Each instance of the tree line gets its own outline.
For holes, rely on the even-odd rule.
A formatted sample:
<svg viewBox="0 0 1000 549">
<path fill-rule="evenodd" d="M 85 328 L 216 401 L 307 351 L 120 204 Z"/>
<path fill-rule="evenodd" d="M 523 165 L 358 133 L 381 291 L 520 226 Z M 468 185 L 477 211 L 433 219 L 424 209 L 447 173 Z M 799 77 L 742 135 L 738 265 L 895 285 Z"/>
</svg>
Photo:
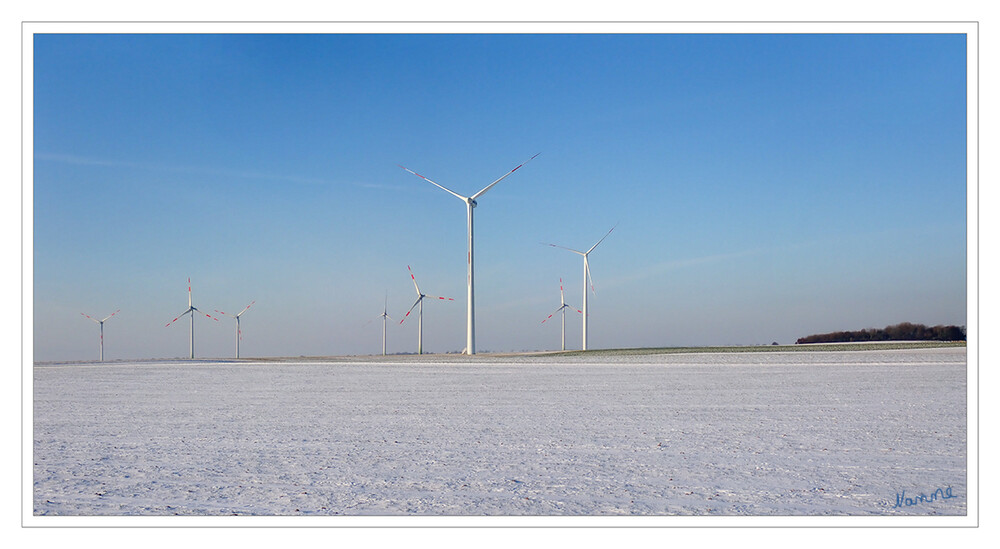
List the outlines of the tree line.
<svg viewBox="0 0 1000 549">
<path fill-rule="evenodd" d="M 930 327 L 924 325 L 905 322 L 887 327 L 883 329 L 870 328 L 857 331 L 842 331 L 812 335 L 800 338 L 796 342 L 797 344 L 816 343 L 851 342 L 892 341 L 922 341 L 926 340 L 941 341 L 966 341 L 965 327 L 941 325 Z"/>
</svg>

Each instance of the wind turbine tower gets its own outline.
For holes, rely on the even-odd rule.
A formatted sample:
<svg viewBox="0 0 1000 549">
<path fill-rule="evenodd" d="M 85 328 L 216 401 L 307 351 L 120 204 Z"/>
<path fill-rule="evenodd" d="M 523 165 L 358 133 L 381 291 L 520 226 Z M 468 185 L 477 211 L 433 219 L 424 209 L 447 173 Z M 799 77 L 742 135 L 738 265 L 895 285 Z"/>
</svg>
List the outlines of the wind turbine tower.
<svg viewBox="0 0 1000 549">
<path fill-rule="evenodd" d="M 573 309 L 570 305 L 566 304 L 564 297 L 563 281 L 560 277 L 560 292 L 561 306 L 540 323 L 543 324 L 554 315 L 561 312 L 561 322 L 562 326 L 561 335 L 561 350 L 566 351 L 566 330 L 565 315 L 566 309 L 571 309 L 575 310 L 579 313 L 583 312 L 578 309 Z"/>
<path fill-rule="evenodd" d="M 114 312 L 103 319 L 98 320 L 83 313 L 80 314 L 100 325 L 100 361 L 103 362 L 104 361 L 103 338 L 103 326 L 104 322 L 108 320 L 121 310 L 119 309 Z"/>
<path fill-rule="evenodd" d="M 192 305 L 191 281 L 189 277 L 188 281 L 189 285 L 188 289 L 189 299 L 189 308 L 186 310 L 171 321 L 167 323 L 165 327 L 168 327 L 184 315 L 190 314 L 190 357 L 192 360 L 195 356 L 194 347 L 194 313 L 197 312 L 203 314 L 209 318 L 218 321 L 218 319 L 210 315 L 199 310 Z"/>
<path fill-rule="evenodd" d="M 500 181 L 539 155 L 537 152 L 535 155 L 497 179 L 478 192 L 468 197 L 459 194 L 401 165 L 399 166 L 410 173 L 419 177 L 456 197 L 466 203 L 468 226 L 468 247 L 467 264 L 468 268 L 467 283 L 467 342 L 465 352 L 470 355 L 475 354 L 475 322 L 474 299 L 474 233 L 473 212 L 479 198 Z"/>
<path fill-rule="evenodd" d="M 219 310 L 214 310 L 222 315 L 234 317 L 237 323 L 236 342 L 236 358 L 239 359 L 240 357 L 240 342 L 242 338 L 240 324 L 240 319 L 241 315 L 245 313 L 255 302 L 255 300 L 248 305 L 239 313 L 235 315 L 231 315 Z"/>
<path fill-rule="evenodd" d="M 419 305 L 418 314 L 418 354 L 422 354 L 422 303 L 424 298 L 429 298 L 443 300 L 449 300 L 454 301 L 454 298 L 449 298 L 437 296 L 432 296 L 424 294 L 420 291 L 413 274 L 412 269 L 408 266 L 418 297 L 416 301 L 409 311 L 404 316 L 400 323 L 401 325 L 403 323 L 415 307 Z"/>
<path fill-rule="evenodd" d="M 582 326 L 582 349 L 587 351 L 588 333 L 588 293 L 587 288 L 589 283 L 591 289 L 595 294 L 589 268 L 589 254 L 616 228 L 617 223 L 608 233 L 589 249 L 585 252 L 580 251 L 553 244 L 547 244 L 550 246 L 567 250 L 580 255 L 583 257 L 583 272 L 584 278 L 582 312 L 583 317 Z"/>
<path fill-rule="evenodd" d="M 382 319 L 382 355 L 386 356 L 387 352 L 386 347 L 386 323 L 387 319 L 395 321 L 391 316 L 387 314 L 387 293 L 386 295 L 384 303 L 383 313 L 377 317 Z M 366 322 L 366 326 L 371 323 L 375 319 L 373 319 L 367 323 Z"/>
</svg>

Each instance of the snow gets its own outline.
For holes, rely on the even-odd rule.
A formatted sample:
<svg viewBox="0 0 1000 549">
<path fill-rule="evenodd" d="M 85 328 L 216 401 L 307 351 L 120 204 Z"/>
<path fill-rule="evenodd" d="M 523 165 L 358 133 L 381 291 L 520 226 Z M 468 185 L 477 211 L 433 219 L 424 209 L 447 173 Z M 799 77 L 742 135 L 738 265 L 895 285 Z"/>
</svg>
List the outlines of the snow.
<svg viewBox="0 0 1000 549">
<path fill-rule="evenodd" d="M 962 348 L 912 350 L 577 356 L 426 356 L 317 361 L 197 361 L 35 365 L 33 369 L 33 515 L 359 515 L 506 516 L 629 515 L 813 516 L 828 515 L 967 515 L 966 350 Z"/>
</svg>

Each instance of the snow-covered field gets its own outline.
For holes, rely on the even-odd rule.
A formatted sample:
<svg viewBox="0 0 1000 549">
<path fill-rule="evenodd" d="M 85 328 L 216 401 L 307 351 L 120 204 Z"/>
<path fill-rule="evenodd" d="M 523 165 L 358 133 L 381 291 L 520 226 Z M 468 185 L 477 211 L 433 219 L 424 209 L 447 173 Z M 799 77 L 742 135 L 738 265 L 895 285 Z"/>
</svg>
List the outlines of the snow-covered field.
<svg viewBox="0 0 1000 549">
<path fill-rule="evenodd" d="M 33 514 L 43 515 L 967 515 L 966 352 L 965 348 L 915 350 L 686 354 L 629 356 L 395 357 L 323 362 L 172 362 L 36 365 L 33 370 Z"/>
</svg>

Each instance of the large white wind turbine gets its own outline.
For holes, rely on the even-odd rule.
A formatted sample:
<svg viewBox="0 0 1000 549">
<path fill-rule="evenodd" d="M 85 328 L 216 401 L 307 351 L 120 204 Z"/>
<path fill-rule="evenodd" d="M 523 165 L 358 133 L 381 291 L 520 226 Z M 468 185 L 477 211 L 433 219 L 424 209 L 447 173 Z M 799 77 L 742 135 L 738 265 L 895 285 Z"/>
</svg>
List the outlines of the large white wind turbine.
<svg viewBox="0 0 1000 549">
<path fill-rule="evenodd" d="M 255 302 L 255 300 L 248 305 L 239 313 L 235 315 L 231 315 L 219 310 L 214 310 L 222 315 L 229 316 L 235 318 L 237 323 L 236 342 L 236 359 L 240 358 L 240 342 L 242 338 L 240 324 L 240 319 L 241 315 L 245 313 Z"/>
<path fill-rule="evenodd" d="M 400 323 L 401 324 L 405 321 L 414 308 L 419 306 L 418 313 L 418 354 L 422 354 L 422 302 L 424 298 L 429 298 L 443 300 L 455 300 L 452 298 L 426 295 L 421 292 L 410 267 L 411 266 L 407 266 L 415 287 L 418 297 L 416 301 L 409 311 L 404 316 Z"/>
<path fill-rule="evenodd" d="M 561 306 L 557 309 L 545 319 L 541 321 L 542 325 L 554 315 L 561 312 L 562 320 L 562 336 L 561 338 L 562 346 L 561 350 L 566 351 L 566 341 L 565 337 L 566 333 L 565 315 L 566 309 L 571 309 L 576 310 L 579 314 L 583 311 L 572 307 L 565 302 L 564 295 L 563 282 L 560 277 L 560 292 Z"/>
<path fill-rule="evenodd" d="M 189 299 L 189 308 L 171 321 L 167 323 L 165 327 L 169 327 L 173 323 L 186 314 L 190 314 L 190 358 L 194 359 L 194 311 L 203 314 L 209 318 L 218 321 L 218 319 L 210 315 L 199 310 L 192 305 L 191 285 L 190 278 L 188 280 L 189 285 L 188 289 Z"/>
<path fill-rule="evenodd" d="M 547 244 L 550 246 L 567 250 L 580 255 L 583 257 L 584 280 L 583 293 L 583 304 L 582 312 L 583 318 L 582 322 L 583 326 L 582 335 L 582 349 L 587 351 L 588 333 L 588 293 L 587 288 L 589 283 L 591 290 L 595 292 L 590 274 L 588 256 L 614 229 L 617 225 L 616 223 L 608 233 L 589 249 L 585 252 L 580 251 L 553 244 Z"/>
<path fill-rule="evenodd" d="M 531 160 L 537 157 L 539 153 L 535 155 L 497 179 L 478 192 L 469 197 L 463 196 L 411 170 L 400 165 L 405 170 L 425 180 L 465 202 L 467 206 L 468 232 L 468 253 L 467 257 L 468 267 L 467 284 L 468 288 L 467 311 L 467 342 L 465 352 L 470 355 L 475 354 L 475 324 L 474 301 L 474 235 L 473 211 L 477 204 L 476 200 L 488 191 L 492 187 Z"/>
<path fill-rule="evenodd" d="M 104 361 L 103 340 L 103 323 L 112 317 L 121 310 L 119 309 L 114 312 L 103 319 L 98 320 L 83 313 L 80 314 L 100 325 L 100 361 L 103 362 Z"/>
</svg>

